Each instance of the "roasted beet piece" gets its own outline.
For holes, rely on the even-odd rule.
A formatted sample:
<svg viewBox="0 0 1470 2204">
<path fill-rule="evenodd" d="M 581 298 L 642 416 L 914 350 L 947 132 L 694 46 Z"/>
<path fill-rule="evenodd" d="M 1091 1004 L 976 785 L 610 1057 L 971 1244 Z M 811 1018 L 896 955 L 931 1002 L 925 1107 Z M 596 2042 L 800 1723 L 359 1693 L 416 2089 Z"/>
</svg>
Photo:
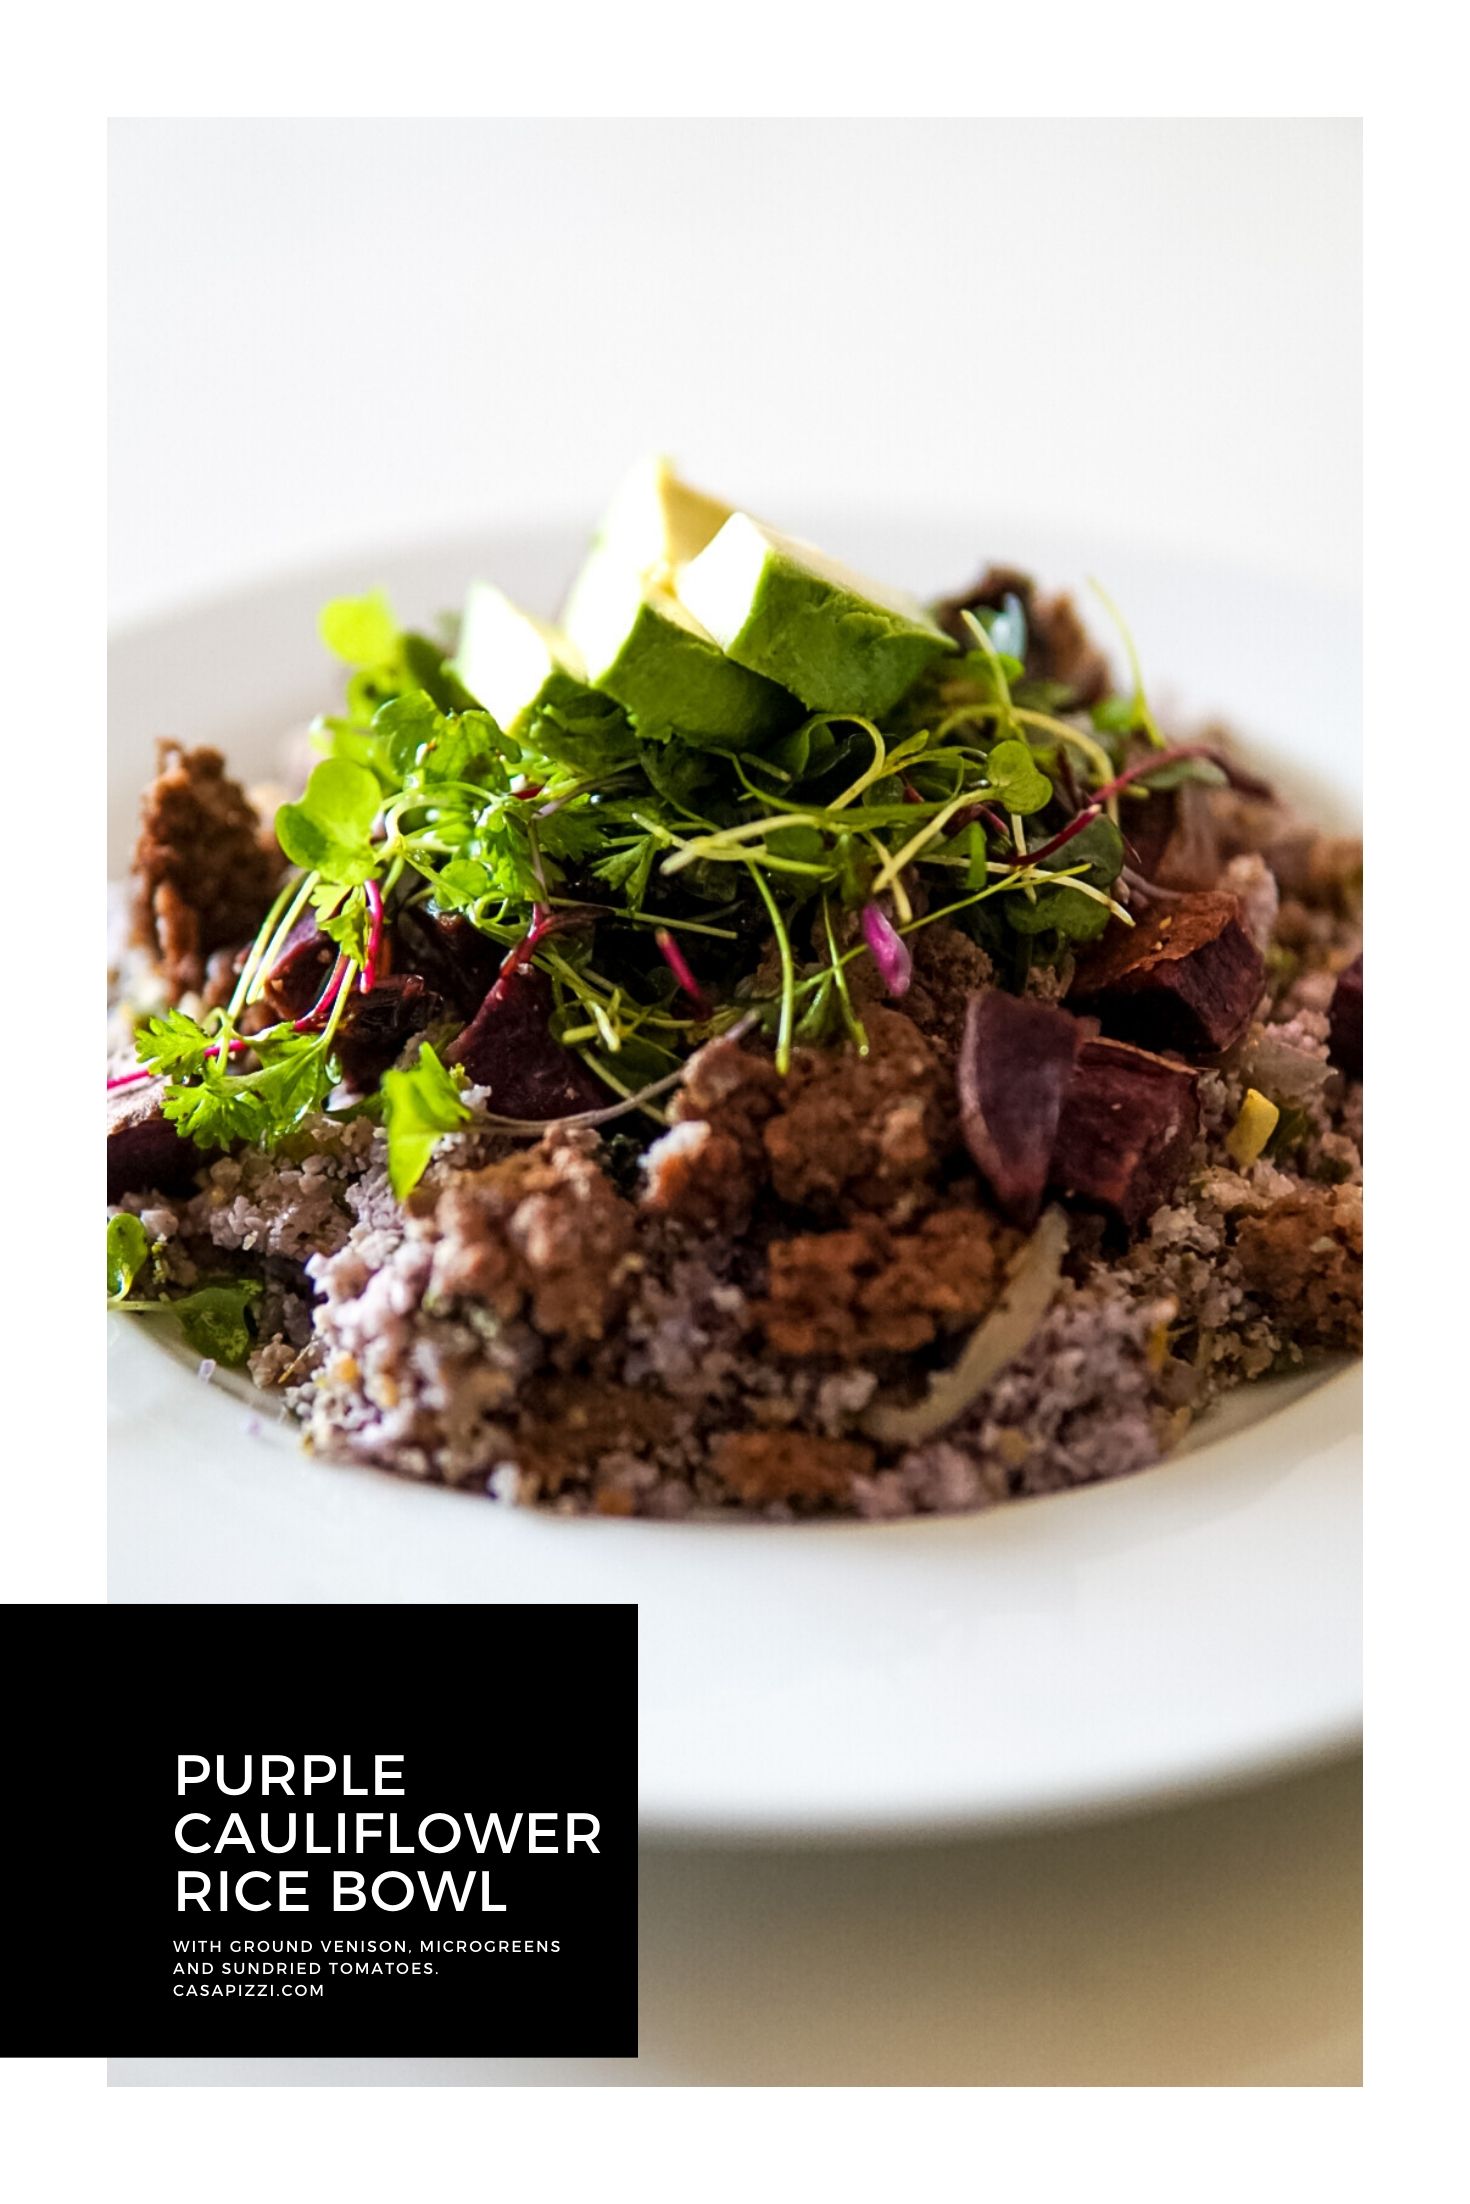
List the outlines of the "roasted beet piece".
<svg viewBox="0 0 1470 2204">
<path fill-rule="evenodd" d="M 471 1081 L 488 1089 L 494 1114 L 540 1121 L 564 1117 L 607 1104 L 613 1098 L 575 1054 L 558 1043 L 549 1032 L 554 999 L 550 978 L 513 951 L 472 1020 L 446 1052 L 447 1062 L 462 1065 Z"/>
<path fill-rule="evenodd" d="M 408 906 L 399 912 L 394 929 L 395 963 L 420 974 L 466 1019 L 472 1018 L 495 983 L 505 951 L 462 914 L 433 911 L 424 906 Z"/>
<path fill-rule="evenodd" d="M 1363 1075 L 1363 960 L 1361 952 L 1339 975 L 1329 1009 L 1329 1054 L 1331 1061 L 1349 1077 L 1360 1080 Z"/>
<path fill-rule="evenodd" d="M 1085 1038 L 1081 1044 L 1060 1117 L 1049 1176 L 1056 1191 L 1102 1209 L 1131 1231 L 1170 1195 L 1186 1165 L 1200 1123 L 1196 1074 L 1188 1068 L 1117 1041 Z"/>
<path fill-rule="evenodd" d="M 366 995 L 354 991 L 335 1037 L 335 1050 L 345 1084 L 361 1094 L 373 1089 L 413 1035 L 446 1016 L 447 1006 L 419 975 L 409 974 L 383 979 Z"/>
<path fill-rule="evenodd" d="M 1067 999 L 1074 1008 L 1097 1014 L 1106 1032 L 1151 1047 L 1177 1050 L 1185 1054 L 1215 1054 L 1231 1046 L 1246 1029 L 1264 985 L 1264 959 L 1245 924 L 1237 897 L 1201 891 L 1141 915 L 1132 930 L 1114 922 L 1096 948 L 1080 960 Z"/>
<path fill-rule="evenodd" d="M 1127 862 L 1146 879 L 1154 879 L 1172 839 L 1176 823 L 1178 791 L 1169 790 L 1151 794 L 1141 801 L 1122 801 L 1119 824 L 1125 840 Z"/>
<path fill-rule="evenodd" d="M 992 989 L 971 997 L 957 1067 L 962 1136 L 1001 1209 L 1018 1224 L 1033 1224 L 1040 1210 L 1059 1121 L 1080 1043 L 1087 1029 L 1076 1017 L 1049 1005 Z"/>
<path fill-rule="evenodd" d="M 315 916 L 306 912 L 292 927 L 281 953 L 271 967 L 261 990 L 265 1001 L 275 1019 L 298 1019 L 312 1010 L 322 994 L 338 958 L 338 945 L 319 928 Z"/>
<path fill-rule="evenodd" d="M 128 1194 L 148 1191 L 181 1192 L 190 1189 L 202 1158 L 190 1140 L 180 1137 L 173 1123 L 163 1116 L 161 1104 L 166 1082 L 161 1078 L 153 1078 L 107 1092 L 107 1201 L 114 1205 Z"/>
</svg>

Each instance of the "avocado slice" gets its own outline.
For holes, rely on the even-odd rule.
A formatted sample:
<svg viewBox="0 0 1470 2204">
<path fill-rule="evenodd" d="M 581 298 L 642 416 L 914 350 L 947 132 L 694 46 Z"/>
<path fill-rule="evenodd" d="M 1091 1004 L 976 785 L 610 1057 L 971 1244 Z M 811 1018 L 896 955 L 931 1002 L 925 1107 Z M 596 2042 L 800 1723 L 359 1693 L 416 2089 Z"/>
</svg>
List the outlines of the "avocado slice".
<svg viewBox="0 0 1470 2204">
<path fill-rule="evenodd" d="M 812 710 L 845 711 L 870 717 L 887 712 L 934 659 L 956 648 L 913 596 L 870 581 L 814 548 L 737 512 L 678 575 L 679 599 L 735 662 L 785 686 Z"/>
<path fill-rule="evenodd" d="M 788 728 L 800 715 L 795 700 L 778 686 L 727 657 L 690 610 L 669 590 L 644 577 L 605 548 L 594 548 L 571 591 L 562 624 L 594 687 L 609 694 L 631 714 L 643 735 L 659 739 L 674 732 L 691 742 L 738 749 Z"/>
<path fill-rule="evenodd" d="M 704 549 L 732 513 L 732 507 L 683 481 L 667 457 L 655 454 L 640 461 L 621 483 L 596 533 L 596 547 L 631 570 L 663 586 L 670 586 L 677 569 Z"/>
<path fill-rule="evenodd" d="M 553 626 L 520 609 L 493 583 L 472 583 L 466 598 L 454 668 L 465 687 L 508 735 L 520 737 L 538 711 L 551 707 L 574 708 L 588 696 L 589 686 L 580 656 Z"/>
</svg>

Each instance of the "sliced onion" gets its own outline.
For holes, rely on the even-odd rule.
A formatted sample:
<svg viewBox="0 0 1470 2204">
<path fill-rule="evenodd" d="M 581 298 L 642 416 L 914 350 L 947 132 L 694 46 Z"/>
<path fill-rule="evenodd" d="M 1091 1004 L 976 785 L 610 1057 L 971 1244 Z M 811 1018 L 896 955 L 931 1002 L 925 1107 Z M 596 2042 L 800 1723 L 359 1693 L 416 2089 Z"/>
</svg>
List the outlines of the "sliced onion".
<svg viewBox="0 0 1470 2204">
<path fill-rule="evenodd" d="M 959 1420 L 1030 1342 L 1054 1298 L 1068 1241 L 1068 1219 L 1055 1204 L 1044 1213 L 1034 1231 L 1014 1260 L 1001 1298 L 976 1328 L 955 1364 L 931 1377 L 926 1397 L 915 1404 L 876 1400 L 863 1419 L 864 1431 L 885 1444 L 904 1447 L 922 1443 Z"/>
<path fill-rule="evenodd" d="M 912 957 L 908 947 L 878 903 L 870 901 L 864 905 L 861 917 L 863 935 L 889 995 L 896 998 L 906 993 L 912 980 Z"/>
</svg>

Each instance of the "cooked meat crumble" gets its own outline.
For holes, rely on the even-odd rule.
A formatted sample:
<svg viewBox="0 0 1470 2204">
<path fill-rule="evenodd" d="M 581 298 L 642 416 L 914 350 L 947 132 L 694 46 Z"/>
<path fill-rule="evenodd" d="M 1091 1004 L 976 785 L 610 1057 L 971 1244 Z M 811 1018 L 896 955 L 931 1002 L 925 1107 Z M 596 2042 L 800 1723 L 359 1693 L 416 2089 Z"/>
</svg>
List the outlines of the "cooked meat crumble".
<svg viewBox="0 0 1470 2204">
<path fill-rule="evenodd" d="M 152 950 L 173 998 L 203 988 L 210 954 L 248 939 L 264 916 L 283 866 L 280 854 L 264 842 L 260 818 L 242 788 L 226 773 L 223 755 L 208 746 L 187 749 L 175 742 L 159 741 L 157 773 L 145 797 L 133 868 L 133 923 L 136 942 Z"/>
</svg>

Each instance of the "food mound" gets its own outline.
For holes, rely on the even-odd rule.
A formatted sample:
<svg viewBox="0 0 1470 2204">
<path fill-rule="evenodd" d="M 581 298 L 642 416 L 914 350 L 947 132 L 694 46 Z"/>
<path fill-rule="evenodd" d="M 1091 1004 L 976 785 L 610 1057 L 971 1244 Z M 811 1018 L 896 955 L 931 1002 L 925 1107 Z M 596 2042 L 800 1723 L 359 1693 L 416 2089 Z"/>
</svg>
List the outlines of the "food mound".
<svg viewBox="0 0 1470 2204">
<path fill-rule="evenodd" d="M 109 1301 L 179 1327 L 207 1366 L 244 1363 L 320 1453 L 563 1511 L 674 1518 L 715 1509 L 889 1517 L 965 1509 L 1123 1475 L 1158 1461 L 1223 1390 L 1361 1343 L 1361 851 L 1296 819 L 1216 729 L 1182 740 L 1159 728 L 1127 633 L 1121 686 L 1069 600 L 1006 568 L 929 607 L 687 486 L 660 461 L 639 469 L 612 506 L 555 627 L 478 582 L 451 633 L 404 632 L 380 594 L 327 607 L 323 639 L 350 666 L 344 709 L 315 723 L 310 777 L 268 820 L 213 750 L 165 742 L 141 809 L 108 1085 Z"/>
</svg>

